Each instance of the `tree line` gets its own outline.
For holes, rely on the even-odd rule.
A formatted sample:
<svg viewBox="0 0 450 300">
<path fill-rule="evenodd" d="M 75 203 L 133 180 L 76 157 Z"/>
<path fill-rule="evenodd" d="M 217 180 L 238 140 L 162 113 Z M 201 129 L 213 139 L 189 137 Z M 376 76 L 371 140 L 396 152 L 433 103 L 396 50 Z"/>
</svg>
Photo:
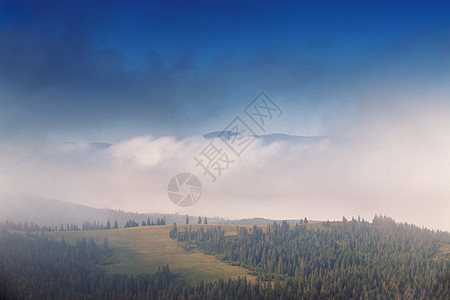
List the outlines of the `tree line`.
<svg viewBox="0 0 450 300">
<path fill-rule="evenodd" d="M 156 223 L 152 220 L 151 222 L 149 218 L 148 217 L 147 222 L 145 221 L 142 222 L 141 226 L 149 226 L 162 225 L 166 225 L 166 219 L 164 218 L 158 218 L 156 222 Z M 125 223 L 124 228 L 137 227 L 139 226 L 139 223 L 134 220 L 129 220 Z"/>
<path fill-rule="evenodd" d="M 16 233 L 4 230 L 0 232 L 0 299 L 250 299 L 350 299 L 354 298 L 407 299 L 426 298 L 449 299 L 450 276 L 448 268 L 449 257 L 439 254 L 439 248 L 444 239 L 448 239 L 448 233 L 431 231 L 404 224 L 396 224 L 392 219 L 378 216 L 371 223 L 354 220 L 320 226 L 290 225 L 286 222 L 270 225 L 265 228 L 257 227 L 249 228 L 236 226 L 236 236 L 226 236 L 224 230 L 219 227 L 209 227 L 179 231 L 175 223 L 169 235 L 192 247 L 197 247 L 213 254 L 230 263 L 243 266 L 252 270 L 258 277 L 257 281 L 252 283 L 243 278 L 200 283 L 177 288 L 174 283 L 176 277 L 167 266 L 161 267 L 156 273 L 130 276 L 122 274 L 106 275 L 100 267 L 112 254 L 106 238 L 100 245 L 92 239 L 81 238 L 72 244 L 50 240 L 44 234 L 30 233 Z"/>
<path fill-rule="evenodd" d="M 198 247 L 207 253 L 213 254 L 232 265 L 239 265 L 251 270 L 262 280 L 273 282 L 279 281 L 286 286 L 293 288 L 299 296 L 309 298 L 340 298 L 344 299 L 357 298 L 403 298 L 411 299 L 443 296 L 444 299 L 450 295 L 450 273 L 449 269 L 450 255 L 440 255 L 438 251 L 441 242 L 450 241 L 448 233 L 432 231 L 407 224 L 397 224 L 393 219 L 382 216 L 375 216 L 372 223 L 354 219 L 333 224 L 326 222 L 321 226 L 306 226 L 299 224 L 291 226 L 285 221 L 280 224 L 269 225 L 265 229 L 255 226 L 253 228 L 237 227 L 237 236 L 226 236 L 224 230 L 219 227 L 178 230 L 175 223 L 169 234 L 170 237 L 184 243 L 186 248 Z"/>
<path fill-rule="evenodd" d="M 29 233 L 25 235 L 6 231 L 0 231 L 0 299 L 132 299 L 136 295 L 148 299 L 165 299 L 165 294 L 169 291 L 172 280 L 172 276 L 168 267 L 164 267 L 154 274 L 143 274 L 135 276 L 116 274 L 112 276 L 107 276 L 98 264 L 110 257 L 111 253 L 106 237 L 102 245 L 97 244 L 92 238 L 88 239 L 84 238 L 78 240 L 73 244 L 66 243 L 63 237 L 60 243 L 41 235 Z"/>
<path fill-rule="evenodd" d="M 44 225 L 42 226 L 36 223 L 32 222 L 21 222 L 15 223 L 8 220 L 4 222 L 0 222 L 0 230 L 9 230 L 29 232 L 52 232 L 90 230 L 102 230 L 119 229 L 120 227 L 116 219 L 112 225 L 108 219 L 106 225 L 97 221 L 87 221 L 87 220 L 82 223 L 81 228 L 75 224 L 62 224 L 59 226 L 50 226 Z M 155 221 L 149 219 L 148 217 L 147 221 L 143 221 L 141 225 L 142 226 L 166 225 L 166 218 L 159 218 Z M 124 228 L 135 227 L 140 225 L 134 220 L 129 220 L 124 224 Z"/>
<path fill-rule="evenodd" d="M 273 285 L 265 282 L 248 282 L 246 278 L 242 278 L 199 283 L 182 287 L 174 287 L 175 275 L 170 272 L 169 266 L 163 266 L 153 274 L 142 274 L 131 276 L 122 274 L 106 275 L 99 266 L 111 253 L 106 239 L 101 246 L 92 239 L 81 239 L 73 244 L 68 244 L 63 239 L 59 242 L 53 241 L 42 235 L 28 233 L 27 235 L 2 231 L 0 235 L 0 299 L 106 299 L 110 300 L 135 299 L 265 299 L 301 299 L 298 294 L 298 290 L 295 284 L 277 282 Z"/>
<path fill-rule="evenodd" d="M 202 224 L 203 221 L 203 224 L 208 224 L 208 221 L 206 216 L 202 218 L 200 215 L 197 220 L 197 224 Z M 190 219 L 189 215 L 186 215 L 185 224 L 190 224 Z"/>
</svg>

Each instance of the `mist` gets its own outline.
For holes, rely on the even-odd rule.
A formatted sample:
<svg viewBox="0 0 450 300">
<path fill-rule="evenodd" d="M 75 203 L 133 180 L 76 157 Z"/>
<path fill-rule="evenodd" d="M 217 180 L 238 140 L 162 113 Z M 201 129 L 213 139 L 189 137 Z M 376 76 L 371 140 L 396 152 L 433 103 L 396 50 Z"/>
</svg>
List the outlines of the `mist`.
<svg viewBox="0 0 450 300">
<path fill-rule="evenodd" d="M 0 173 L 1 198 L 6 199 L 12 195 L 34 195 L 77 203 L 100 208 L 109 208 L 140 212 L 174 213 L 238 218 L 261 217 L 283 219 L 308 217 L 317 220 L 339 220 L 343 217 L 360 216 L 369 220 L 377 213 L 391 216 L 397 220 L 431 228 L 450 230 L 450 184 L 450 132 L 449 107 L 443 102 L 435 101 L 426 109 L 412 105 L 400 114 L 385 113 L 383 118 L 377 111 L 358 126 L 359 134 L 324 138 L 312 143 L 277 141 L 268 144 L 259 138 L 239 157 L 229 157 L 234 160 L 214 183 L 192 159 L 211 141 L 199 136 L 185 138 L 140 136 L 120 141 L 105 149 L 98 149 L 87 142 L 65 143 L 45 142 L 28 144 L 10 144 L 1 148 Z M 186 208 L 177 207 L 168 199 L 167 186 L 170 179 L 179 172 L 191 172 L 202 181 L 203 193 L 197 204 Z M 225 150 L 225 146 L 219 138 L 213 141 Z"/>
</svg>

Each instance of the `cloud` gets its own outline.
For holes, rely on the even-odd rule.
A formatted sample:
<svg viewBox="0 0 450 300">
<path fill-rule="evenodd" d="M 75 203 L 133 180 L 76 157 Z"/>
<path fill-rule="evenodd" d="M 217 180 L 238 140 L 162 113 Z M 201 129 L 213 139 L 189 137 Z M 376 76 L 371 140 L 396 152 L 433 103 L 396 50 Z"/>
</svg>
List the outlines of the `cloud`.
<svg viewBox="0 0 450 300">
<path fill-rule="evenodd" d="M 118 141 L 134 136 L 150 134 L 156 136 L 170 135 L 185 136 L 216 130 L 223 120 L 231 119 L 236 112 L 241 110 L 261 90 L 265 90 L 293 114 L 286 119 L 283 130 L 291 129 L 296 134 L 327 134 L 340 133 L 352 127 L 358 127 L 359 118 L 382 102 L 389 105 L 405 101 L 404 92 L 412 89 L 413 93 L 418 89 L 448 91 L 448 71 L 450 66 L 448 29 L 417 30 L 384 46 L 366 47 L 362 53 L 340 57 L 326 58 L 337 49 L 332 41 L 323 55 L 312 56 L 306 45 L 291 47 L 285 44 L 278 46 L 271 43 L 251 48 L 246 56 L 238 51 L 224 50 L 205 61 L 201 60 L 202 51 L 179 48 L 173 53 L 166 53 L 150 46 L 139 50 L 144 53 L 138 63 L 132 66 L 127 64 L 124 53 L 117 47 L 100 47 L 94 37 L 98 34 L 89 13 L 76 22 L 72 18 L 66 23 L 55 17 L 49 17 L 52 23 L 60 26 L 45 26 L 34 17 L 19 25 L 13 25 L 0 29 L 0 134 L 3 141 L 21 137 L 29 138 L 46 137 L 50 135 L 96 139 L 99 135 L 110 141 Z M 383 99 L 375 98 L 381 90 L 390 89 L 391 96 Z M 423 99 L 419 105 L 427 105 Z"/>
<path fill-rule="evenodd" d="M 407 115 L 396 119 L 398 130 L 393 133 L 375 136 L 326 138 L 310 143 L 280 141 L 267 144 L 258 140 L 246 150 L 241 158 L 234 157 L 220 140 L 214 140 L 217 146 L 228 153 L 234 161 L 214 184 L 193 159 L 211 141 L 200 137 L 183 138 L 141 136 L 119 142 L 107 149 L 97 150 L 84 143 L 64 145 L 47 143 L 27 146 L 20 144 L 2 149 L 0 164 L 1 195 L 24 191 L 29 194 L 50 198 L 55 198 L 98 207 L 107 207 L 144 212 L 173 212 L 234 218 L 260 216 L 274 218 L 296 218 L 305 217 L 324 220 L 361 215 L 370 220 L 375 213 L 389 214 L 398 220 L 410 222 L 429 227 L 450 230 L 450 224 L 447 217 L 450 212 L 449 198 L 450 158 L 448 151 L 450 147 L 450 122 L 448 118 L 449 108 L 439 108 L 415 111 L 414 119 Z M 203 187 L 203 196 L 197 204 L 188 208 L 180 208 L 172 204 L 168 198 L 166 191 L 169 180 L 179 172 L 191 172 L 201 180 Z M 372 123 L 368 130 L 374 130 Z"/>
<path fill-rule="evenodd" d="M 162 163 L 163 161 L 172 157 L 184 147 L 183 142 L 178 142 L 172 137 L 164 137 L 157 139 L 147 136 L 143 136 L 119 143 L 118 145 L 113 145 L 111 149 L 112 155 L 115 160 L 123 162 L 130 161 L 134 162 L 137 166 L 146 167 L 151 167 Z"/>
</svg>

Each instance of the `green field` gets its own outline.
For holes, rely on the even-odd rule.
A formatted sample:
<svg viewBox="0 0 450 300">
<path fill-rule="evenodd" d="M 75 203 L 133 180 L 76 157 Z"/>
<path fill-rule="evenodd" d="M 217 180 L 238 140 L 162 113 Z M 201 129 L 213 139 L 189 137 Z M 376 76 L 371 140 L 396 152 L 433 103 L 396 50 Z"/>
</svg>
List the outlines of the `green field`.
<svg viewBox="0 0 450 300">
<path fill-rule="evenodd" d="M 175 275 L 175 286 L 182 286 L 203 281 L 213 281 L 223 278 L 227 279 L 245 276 L 252 281 L 256 280 L 246 269 L 236 266 L 232 266 L 214 257 L 195 250 L 186 251 L 183 247 L 184 243 L 180 243 L 175 240 L 169 238 L 169 232 L 172 228 L 172 225 L 138 227 L 123 229 L 62 232 L 47 233 L 50 238 L 60 241 L 63 236 L 65 241 L 71 243 L 84 237 L 92 237 L 97 243 L 102 244 L 106 236 L 110 247 L 113 251 L 113 255 L 104 261 L 101 266 L 108 274 L 121 273 L 129 274 L 152 273 L 161 267 L 167 264 Z M 440 243 L 437 255 L 450 256 L 450 244 Z M 221 225 L 227 235 L 236 235 L 236 225 Z M 193 230 L 199 227 L 215 227 L 219 225 L 178 225 L 178 230 L 183 232 L 186 227 L 191 226 Z M 308 224 L 307 226 L 316 229 L 324 229 L 322 222 Z M 340 222 L 331 222 L 332 227 Z M 257 226 L 265 230 L 268 226 Z M 243 226 L 249 228 L 254 226 Z"/>
<path fill-rule="evenodd" d="M 181 243 L 169 238 L 169 232 L 172 228 L 172 225 L 137 227 L 124 229 L 89 231 L 48 233 L 50 237 L 60 241 L 63 236 L 66 242 L 73 242 L 84 237 L 91 237 L 98 243 L 102 244 L 106 236 L 110 247 L 115 253 L 102 266 L 105 271 L 111 274 L 116 273 L 136 274 L 143 273 L 153 273 L 160 267 L 167 265 L 176 276 L 176 284 L 180 286 L 189 283 L 195 283 L 201 281 L 213 281 L 222 278 L 234 278 L 246 276 L 253 281 L 253 276 L 249 275 L 248 271 L 243 268 L 229 265 L 212 256 L 196 251 L 187 251 L 183 248 Z M 229 234 L 236 234 L 236 226 L 220 226 Z M 192 225 L 193 230 L 199 226 L 208 227 L 217 225 Z M 178 230 L 183 230 L 187 225 L 178 225 Z"/>
</svg>

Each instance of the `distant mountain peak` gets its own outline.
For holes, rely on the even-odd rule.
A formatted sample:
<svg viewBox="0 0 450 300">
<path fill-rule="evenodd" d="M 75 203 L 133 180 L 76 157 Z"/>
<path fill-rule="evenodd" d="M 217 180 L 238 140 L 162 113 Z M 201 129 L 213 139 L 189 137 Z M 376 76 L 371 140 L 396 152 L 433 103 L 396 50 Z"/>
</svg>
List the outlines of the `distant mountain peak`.
<svg viewBox="0 0 450 300">
<path fill-rule="evenodd" d="M 238 133 L 230 131 L 215 131 L 213 132 L 208 133 L 204 135 L 203 136 L 203 137 L 208 139 L 219 138 L 223 138 L 228 139 L 233 136 L 238 135 Z"/>
<path fill-rule="evenodd" d="M 291 135 L 279 133 L 270 133 L 272 134 L 256 135 L 255 137 L 262 140 L 263 142 L 270 143 L 279 141 L 300 142 L 315 142 L 331 138 L 336 138 L 332 136 L 303 136 Z M 234 136 L 235 136 L 240 134 L 232 131 L 215 131 L 203 135 L 203 137 L 208 139 L 221 138 L 229 139 Z"/>
<path fill-rule="evenodd" d="M 109 143 L 97 142 L 92 142 L 88 145 L 90 145 L 90 147 L 96 150 L 103 150 L 108 149 L 113 145 Z"/>
</svg>

